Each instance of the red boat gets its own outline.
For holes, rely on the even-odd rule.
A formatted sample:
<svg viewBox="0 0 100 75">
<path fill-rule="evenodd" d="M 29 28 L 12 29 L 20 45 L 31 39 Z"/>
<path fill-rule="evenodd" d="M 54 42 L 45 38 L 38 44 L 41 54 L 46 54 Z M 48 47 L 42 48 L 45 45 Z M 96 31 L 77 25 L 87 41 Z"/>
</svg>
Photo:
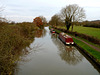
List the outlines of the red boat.
<svg viewBox="0 0 100 75">
<path fill-rule="evenodd" d="M 74 42 L 71 36 L 68 35 L 63 32 L 62 31 L 59 35 L 59 37 L 65 44 L 69 45 L 73 45 L 74 43 Z"/>
<path fill-rule="evenodd" d="M 55 31 L 52 27 L 50 31 L 51 33 L 55 33 Z"/>
</svg>

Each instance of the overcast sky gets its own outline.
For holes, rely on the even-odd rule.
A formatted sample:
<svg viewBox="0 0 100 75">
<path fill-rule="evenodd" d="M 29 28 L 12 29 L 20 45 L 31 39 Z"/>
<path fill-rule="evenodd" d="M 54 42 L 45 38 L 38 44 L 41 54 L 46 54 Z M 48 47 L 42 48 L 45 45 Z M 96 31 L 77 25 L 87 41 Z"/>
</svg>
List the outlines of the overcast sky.
<svg viewBox="0 0 100 75">
<path fill-rule="evenodd" d="M 86 15 L 86 20 L 100 20 L 100 0 L 0 0 L 0 5 L 4 7 L 4 12 L 3 10 L 2 15 L 8 19 L 9 20 L 11 20 L 17 22 L 24 22 L 22 21 L 32 22 L 35 17 L 39 16 L 43 15 L 41 16 L 47 17 L 45 18 L 49 21 L 52 16 L 57 13 L 60 13 L 60 10 L 67 5 L 72 4 L 78 4 L 79 6 L 84 8 Z"/>
</svg>

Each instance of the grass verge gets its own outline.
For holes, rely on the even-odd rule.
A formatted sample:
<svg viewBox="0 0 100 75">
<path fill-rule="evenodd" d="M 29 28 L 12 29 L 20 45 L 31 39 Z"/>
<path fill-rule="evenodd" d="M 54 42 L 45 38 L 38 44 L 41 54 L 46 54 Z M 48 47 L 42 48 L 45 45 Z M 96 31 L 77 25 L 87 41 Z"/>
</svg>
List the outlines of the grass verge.
<svg viewBox="0 0 100 75">
<path fill-rule="evenodd" d="M 96 58 L 99 63 L 100 61 L 100 52 L 97 51 L 92 48 L 86 44 L 81 41 L 74 38 L 73 37 L 74 42 L 87 52 L 95 58 Z M 63 32 L 61 31 L 56 29 L 54 30 L 58 33 Z M 91 43 L 84 39 L 84 41 L 88 42 L 90 44 L 95 45 Z M 69 33 L 69 35 L 70 35 L 70 34 Z M 71 34 L 71 36 L 72 36 L 72 35 Z M 79 38 L 79 37 L 78 36 L 78 38 Z M 83 40 L 83 39 L 82 38 L 82 40 Z M 99 47 L 98 46 L 98 48 L 99 48 Z"/>
<path fill-rule="evenodd" d="M 78 38 L 85 41 L 86 42 L 96 47 L 100 48 L 100 46 L 97 44 L 93 44 L 95 43 L 90 42 L 87 40 L 83 38 L 81 38 L 77 36 L 77 38 Z M 68 33 L 67 32 L 68 35 L 72 36 L 74 35 L 72 35 Z"/>
<path fill-rule="evenodd" d="M 100 52 L 97 51 L 90 47 L 86 44 L 81 41 L 74 38 L 73 37 L 74 42 L 87 52 L 95 58 L 96 58 L 99 63 L 100 61 Z"/>
</svg>

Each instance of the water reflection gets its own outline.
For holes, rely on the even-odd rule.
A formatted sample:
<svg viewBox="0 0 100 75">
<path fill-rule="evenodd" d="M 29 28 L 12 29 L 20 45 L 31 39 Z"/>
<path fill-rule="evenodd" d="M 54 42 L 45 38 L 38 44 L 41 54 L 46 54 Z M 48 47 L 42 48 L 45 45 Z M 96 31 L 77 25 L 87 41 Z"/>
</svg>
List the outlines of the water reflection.
<svg viewBox="0 0 100 75">
<path fill-rule="evenodd" d="M 36 53 L 37 52 L 41 50 L 42 50 L 42 44 L 38 43 L 34 43 L 35 39 L 33 38 L 34 39 L 33 42 L 29 43 L 27 47 L 22 50 L 22 53 L 20 57 L 21 57 L 21 61 L 26 61 L 30 59 L 27 59 L 27 56 L 32 52 Z M 34 37 L 39 38 L 47 36 L 46 35 L 46 31 L 47 33 L 46 29 L 41 29 L 34 32 Z"/>
<path fill-rule="evenodd" d="M 10 51 L 8 55 L 6 53 L 3 58 L 2 56 L 0 59 L 0 75 L 14 75 L 14 71 L 17 71 L 18 68 L 17 67 L 18 63 L 17 65 L 18 61 L 23 60 L 24 61 L 22 57 L 25 56 L 27 56 L 29 53 L 28 49 L 26 49 L 28 48 L 30 43 L 27 44 L 27 48 L 26 47 L 26 45 L 18 48 L 19 49 L 14 50 L 14 53 L 13 51 L 11 55 Z M 33 41 L 34 41 L 34 40 L 33 39 Z"/>
<path fill-rule="evenodd" d="M 67 64 L 72 65 L 76 65 L 80 62 L 82 61 L 83 57 L 83 55 L 79 53 L 79 52 L 75 47 L 71 46 L 67 46 L 65 45 L 58 39 L 57 34 L 51 34 L 52 41 L 53 41 L 55 45 L 57 45 L 58 50 L 59 48 L 59 54 L 62 60 L 66 61 Z"/>
<path fill-rule="evenodd" d="M 36 38 L 40 38 L 45 36 L 47 31 L 45 30 L 47 29 L 41 29 L 36 31 L 35 32 L 35 36 Z"/>
<path fill-rule="evenodd" d="M 31 44 L 31 48 L 36 45 L 33 44 L 38 42 L 40 43 L 45 41 L 45 42 L 42 47 L 44 48 L 43 50 L 36 53 L 35 54 L 33 50 L 29 55 L 28 55 L 26 59 L 28 58 L 32 58 L 31 61 L 23 63 L 25 62 L 21 61 L 23 62 L 19 62 L 22 64 L 16 65 L 19 67 L 18 72 L 15 73 L 15 75 L 99 75 L 98 73 L 85 58 L 79 53 L 75 47 L 65 46 L 57 37 L 57 35 L 52 35 L 52 36 L 48 33 L 49 31 L 47 27 L 45 28 L 47 32 L 45 37 L 42 38 L 42 35 L 41 38 L 36 38 L 34 42 Z M 36 49 L 38 47 L 37 45 Z M 37 49 L 36 50 L 37 52 Z"/>
</svg>

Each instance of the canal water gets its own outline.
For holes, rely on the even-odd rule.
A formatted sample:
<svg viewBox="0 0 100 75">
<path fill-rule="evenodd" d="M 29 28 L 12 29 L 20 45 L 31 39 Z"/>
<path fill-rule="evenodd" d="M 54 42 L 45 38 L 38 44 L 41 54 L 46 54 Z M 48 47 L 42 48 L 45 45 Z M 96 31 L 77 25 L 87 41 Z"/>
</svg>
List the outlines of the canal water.
<svg viewBox="0 0 100 75">
<path fill-rule="evenodd" d="M 29 49 L 31 49 L 29 54 L 25 56 L 23 56 L 23 58 L 24 60 L 18 62 L 16 69 L 17 67 L 17 70 L 15 71 L 15 75 L 100 75 L 100 68 L 95 65 L 91 60 L 84 55 L 85 54 L 80 51 L 82 50 L 79 50 L 73 46 L 67 46 L 65 45 L 58 39 L 57 34 L 51 34 L 48 27 L 45 27 L 45 30 L 38 32 L 37 31 L 36 37 L 34 42 L 32 43 L 31 44 Z"/>
</svg>

